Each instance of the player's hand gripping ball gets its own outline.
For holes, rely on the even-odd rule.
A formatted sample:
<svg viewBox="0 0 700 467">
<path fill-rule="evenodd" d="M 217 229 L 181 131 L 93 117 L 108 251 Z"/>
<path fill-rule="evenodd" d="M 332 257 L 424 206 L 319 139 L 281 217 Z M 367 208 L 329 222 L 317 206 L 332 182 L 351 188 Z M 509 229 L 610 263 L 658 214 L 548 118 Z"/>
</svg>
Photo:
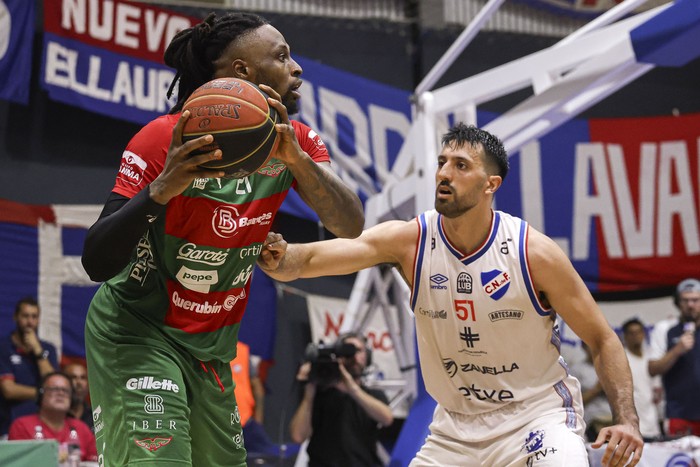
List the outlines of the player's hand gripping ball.
<svg viewBox="0 0 700 467">
<path fill-rule="evenodd" d="M 218 78 L 206 83 L 193 92 L 182 108 L 190 111 L 190 117 L 186 123 L 183 132 L 183 143 L 210 133 L 214 139 L 213 143 L 198 149 L 193 155 L 204 153 L 219 148 L 222 152 L 222 159 L 204 163 L 202 167 L 225 171 L 227 177 L 242 178 L 256 171 L 264 165 L 277 146 L 278 138 L 275 124 L 279 122 L 279 115 L 267 102 L 268 96 L 254 84 L 245 80 L 234 78 Z"/>
</svg>

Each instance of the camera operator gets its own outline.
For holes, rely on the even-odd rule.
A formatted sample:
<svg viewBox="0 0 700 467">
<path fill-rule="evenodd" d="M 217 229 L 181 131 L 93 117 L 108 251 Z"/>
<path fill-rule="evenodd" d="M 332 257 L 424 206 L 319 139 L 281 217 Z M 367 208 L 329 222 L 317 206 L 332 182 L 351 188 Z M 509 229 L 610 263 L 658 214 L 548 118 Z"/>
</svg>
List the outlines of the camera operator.
<svg viewBox="0 0 700 467">
<path fill-rule="evenodd" d="M 340 336 L 333 348 L 317 348 L 317 353 L 301 366 L 296 379 L 305 384 L 303 397 L 290 423 L 290 435 L 294 442 L 301 443 L 310 438 L 307 448 L 309 467 L 332 466 L 382 466 L 376 448 L 380 427 L 390 425 L 393 421 L 393 416 L 386 397 L 382 391 L 370 389 L 362 385 L 361 379 L 366 368 L 370 357 L 365 337 L 356 333 L 349 333 Z"/>
</svg>

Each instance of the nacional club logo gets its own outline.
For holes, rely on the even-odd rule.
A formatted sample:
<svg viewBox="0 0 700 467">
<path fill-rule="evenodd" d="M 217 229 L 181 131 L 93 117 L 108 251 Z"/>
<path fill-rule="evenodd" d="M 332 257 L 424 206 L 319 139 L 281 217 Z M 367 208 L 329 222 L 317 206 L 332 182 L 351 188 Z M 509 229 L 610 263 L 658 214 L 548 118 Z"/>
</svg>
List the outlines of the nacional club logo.
<svg viewBox="0 0 700 467">
<path fill-rule="evenodd" d="M 481 280 L 484 291 L 494 300 L 498 300 L 504 296 L 510 285 L 511 280 L 508 272 L 495 269 L 493 270 L 481 273 Z"/>
<path fill-rule="evenodd" d="M 325 144 L 322 140 L 320 136 L 313 130 L 309 130 L 308 135 L 309 139 L 311 139 L 318 148 L 324 148 Z"/>
<path fill-rule="evenodd" d="M 530 453 L 542 448 L 545 434 L 544 430 L 538 430 L 529 433 L 521 450 L 523 449 Z"/>
</svg>

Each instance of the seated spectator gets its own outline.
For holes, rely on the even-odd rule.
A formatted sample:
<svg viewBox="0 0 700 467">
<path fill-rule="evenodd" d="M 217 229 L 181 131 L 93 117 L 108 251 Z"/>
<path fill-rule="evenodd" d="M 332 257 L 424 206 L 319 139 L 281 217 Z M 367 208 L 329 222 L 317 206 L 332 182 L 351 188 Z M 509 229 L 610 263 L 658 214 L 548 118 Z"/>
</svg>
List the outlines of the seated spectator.
<svg viewBox="0 0 700 467">
<path fill-rule="evenodd" d="M 662 435 L 660 427 L 659 418 L 656 405 L 662 393 L 660 378 L 651 376 L 648 370 L 649 353 L 645 347 L 646 333 L 644 325 L 638 318 L 631 318 L 622 325 L 623 341 L 633 378 L 634 392 L 634 400 L 640 422 L 640 431 L 645 441 L 651 441 L 658 440 Z"/>
<path fill-rule="evenodd" d="M 39 324 L 40 310 L 37 301 L 29 296 L 18 301 L 15 307 L 13 318 L 15 323 L 15 329 L 4 338 L 0 339 L 0 408 L 0 436 L 6 435 L 12 421 L 21 416 L 36 412 L 37 388 L 43 376 L 55 371 L 58 367 L 58 357 L 55 347 L 51 344 L 38 338 L 37 332 Z"/>
<path fill-rule="evenodd" d="M 82 421 L 68 417 L 73 390 L 71 380 L 66 374 L 59 372 L 47 374 L 40 387 L 37 402 L 39 409 L 37 414 L 21 416 L 13 422 L 9 431 L 9 440 L 50 439 L 56 439 L 59 444 L 59 462 L 65 462 L 74 449 L 80 449 L 80 457 L 82 461 L 97 461 L 97 455 L 95 438 L 89 427 Z"/>
<path fill-rule="evenodd" d="M 75 361 L 64 366 L 63 370 L 71 379 L 73 390 L 73 396 L 69 416 L 81 420 L 94 431 L 94 424 L 93 420 L 92 409 L 88 401 L 88 384 L 87 371 L 86 367 L 83 363 Z"/>
<path fill-rule="evenodd" d="M 609 403 L 599 380 L 593 364 L 592 357 L 590 349 L 586 343 L 581 341 L 582 348 L 585 353 L 585 358 L 580 362 L 576 363 L 571 366 L 571 372 L 579 381 L 581 385 L 583 404 L 584 402 L 584 420 L 586 423 L 586 436 L 589 442 L 593 442 L 597 437 L 599 432 L 602 428 L 613 425 L 612 416 Z"/>
</svg>

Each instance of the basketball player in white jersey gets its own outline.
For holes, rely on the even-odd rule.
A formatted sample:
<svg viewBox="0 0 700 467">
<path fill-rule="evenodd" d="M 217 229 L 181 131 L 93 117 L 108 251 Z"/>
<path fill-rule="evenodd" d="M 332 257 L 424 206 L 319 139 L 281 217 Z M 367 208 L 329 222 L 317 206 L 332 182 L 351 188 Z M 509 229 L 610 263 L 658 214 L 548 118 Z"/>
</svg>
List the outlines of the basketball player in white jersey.
<svg viewBox="0 0 700 467">
<path fill-rule="evenodd" d="M 611 406 L 616 425 L 603 429 L 592 447 L 597 448 L 607 443 L 602 464 L 611 466 L 636 465 L 641 457 L 643 445 L 634 404 L 631 375 L 623 347 L 567 257 L 552 240 L 517 218 L 491 208 L 494 194 L 508 171 L 508 158 L 501 142 L 488 132 L 459 123 L 445 135 L 437 166 L 435 208 L 408 222 L 389 221 L 368 229 L 358 238 L 289 245 L 276 234 L 269 238 L 268 250 L 263 255 L 269 275 L 284 282 L 302 277 L 347 274 L 382 263 L 395 264 L 411 289 L 411 305 L 414 312 L 421 367 L 428 392 L 438 403 L 428 437 L 411 466 L 588 466 L 588 460 L 583 435 L 585 429 L 579 382 L 570 374 L 559 350 L 560 343 L 554 310 L 591 349 L 595 368 Z"/>
</svg>

